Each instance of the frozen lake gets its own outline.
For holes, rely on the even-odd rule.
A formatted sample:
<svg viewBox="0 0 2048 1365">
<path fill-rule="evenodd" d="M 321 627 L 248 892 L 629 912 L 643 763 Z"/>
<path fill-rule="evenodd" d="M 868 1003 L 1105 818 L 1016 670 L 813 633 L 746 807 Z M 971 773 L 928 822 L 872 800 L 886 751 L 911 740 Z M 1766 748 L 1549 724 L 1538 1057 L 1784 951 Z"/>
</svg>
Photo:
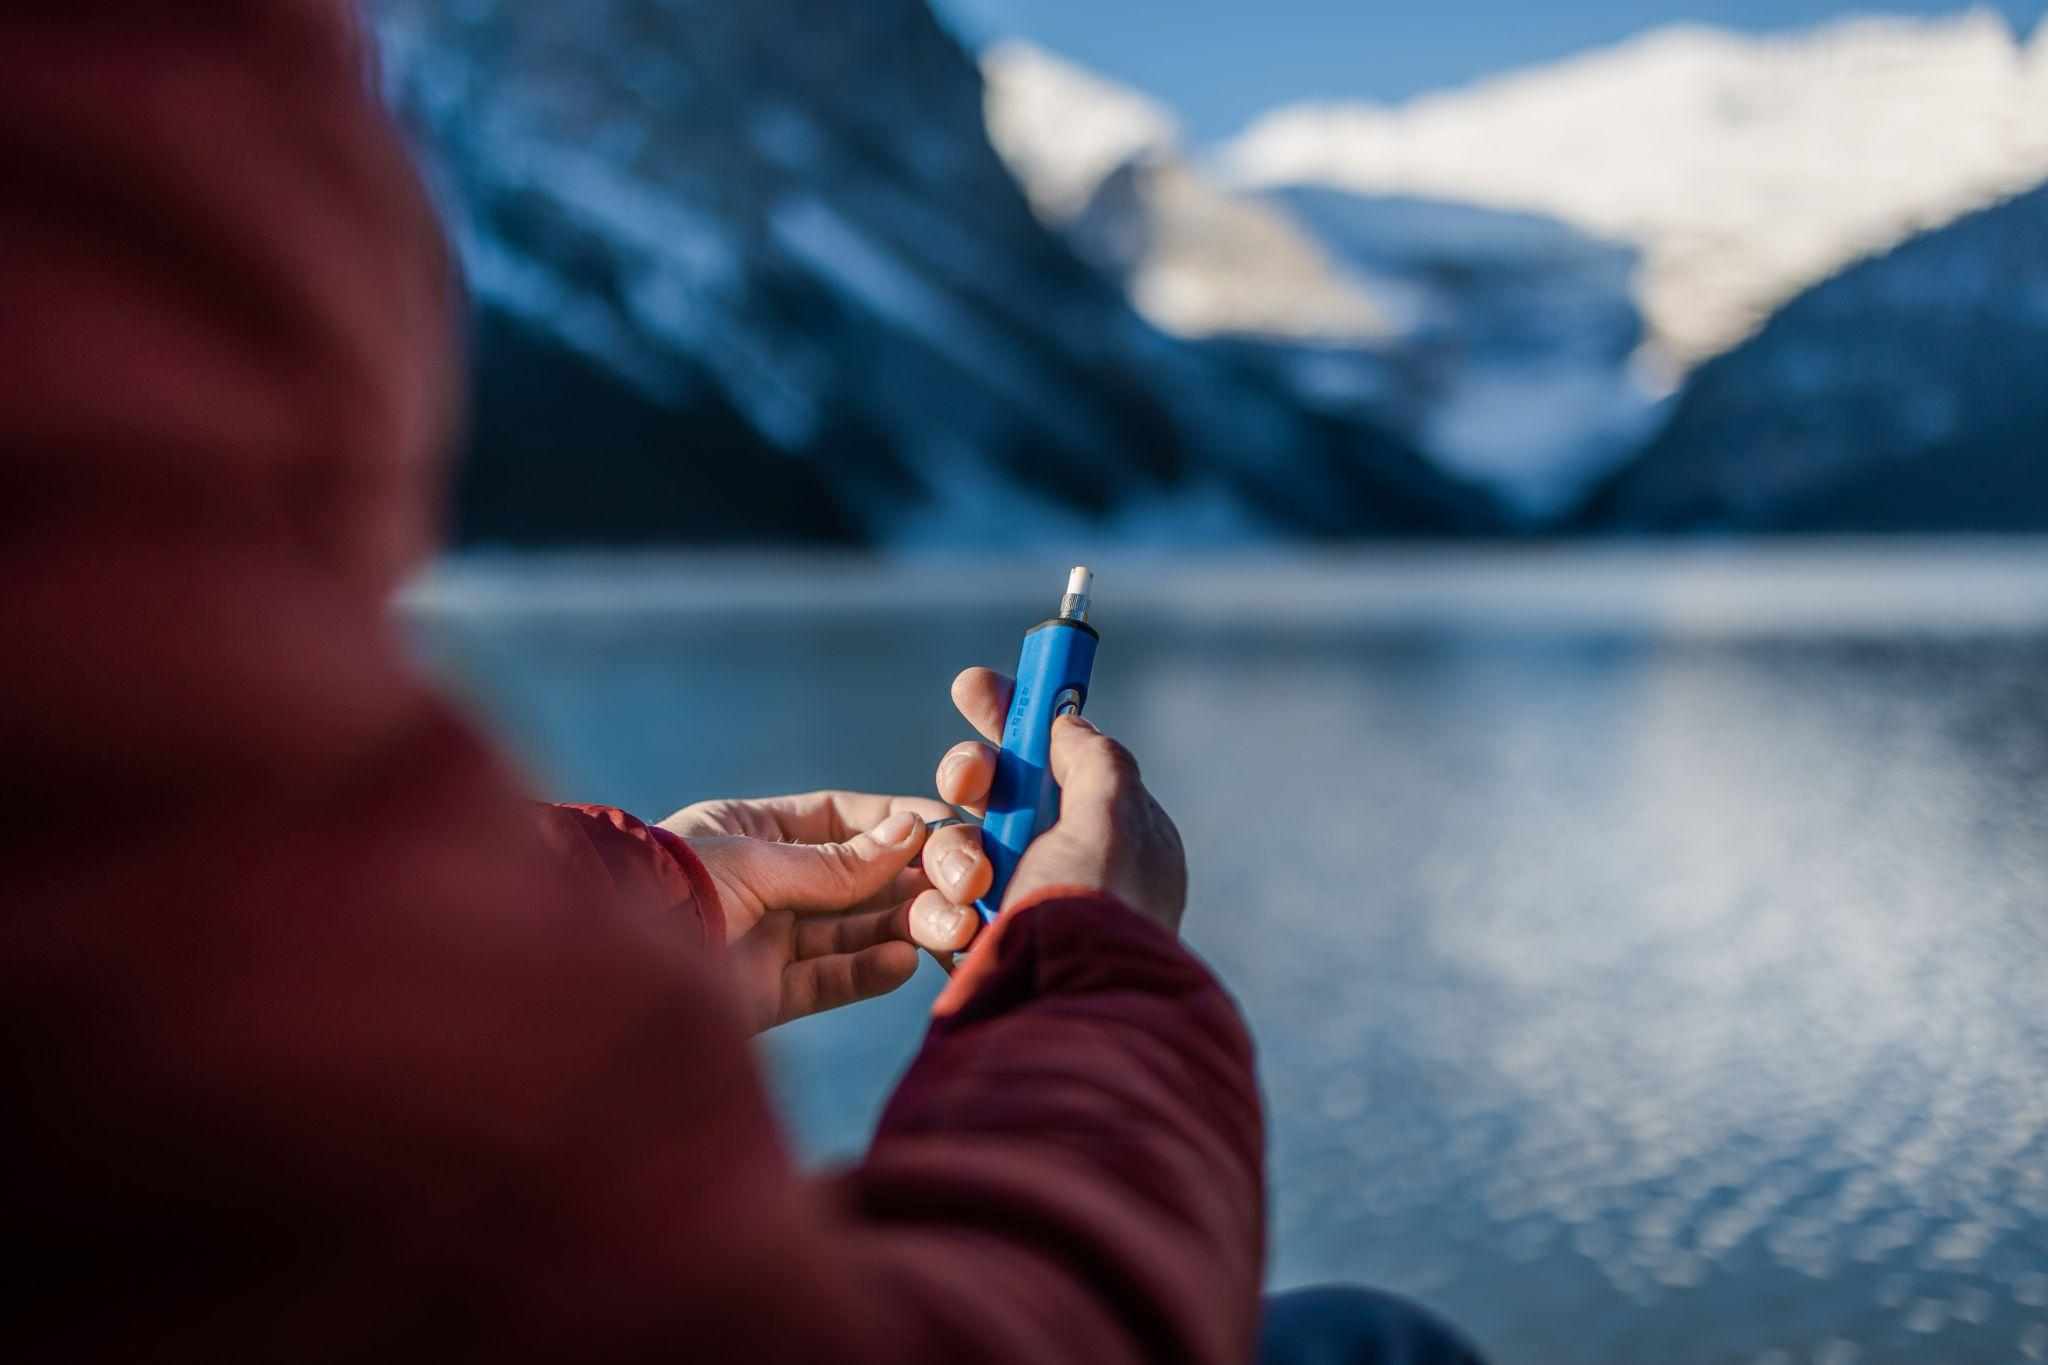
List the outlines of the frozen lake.
<svg viewBox="0 0 2048 1365">
<path fill-rule="evenodd" d="M 1097 562 L 1101 651 L 1090 715 L 1135 749 L 1190 846 L 1194 890 L 1187 936 L 1236 990 L 1259 1038 L 1271 1122 L 1275 1285 L 1353 1278 L 1409 1292 L 1449 1313 L 1506 1363 L 2048 1360 L 2048 546 L 2016 544 L 1821 545 L 1797 549 L 1409 551 L 1286 560 Z M 927 792 L 935 758 L 964 733 L 945 696 L 960 666 L 1013 664 L 1019 634 L 1055 606 L 1066 562 L 499 558 L 448 565 L 412 595 L 424 651 L 494 718 L 549 795 L 619 804 L 654 819 L 697 798 L 838 786 Z M 771 1034 L 766 1051 L 801 1148 L 821 1160 L 855 1151 L 916 1038 L 938 975 L 929 966 L 896 997 Z"/>
</svg>

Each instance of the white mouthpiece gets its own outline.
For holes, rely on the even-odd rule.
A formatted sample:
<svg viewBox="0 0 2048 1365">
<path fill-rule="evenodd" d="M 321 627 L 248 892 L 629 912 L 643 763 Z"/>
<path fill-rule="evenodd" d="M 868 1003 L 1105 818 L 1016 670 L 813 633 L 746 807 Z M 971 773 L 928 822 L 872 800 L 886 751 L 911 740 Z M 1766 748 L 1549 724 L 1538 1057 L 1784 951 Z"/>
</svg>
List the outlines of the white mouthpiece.
<svg viewBox="0 0 2048 1365">
<path fill-rule="evenodd" d="M 1065 593 L 1061 601 L 1060 618 L 1086 623 L 1091 603 L 1092 572 L 1084 566 L 1076 566 L 1071 570 Z"/>
</svg>

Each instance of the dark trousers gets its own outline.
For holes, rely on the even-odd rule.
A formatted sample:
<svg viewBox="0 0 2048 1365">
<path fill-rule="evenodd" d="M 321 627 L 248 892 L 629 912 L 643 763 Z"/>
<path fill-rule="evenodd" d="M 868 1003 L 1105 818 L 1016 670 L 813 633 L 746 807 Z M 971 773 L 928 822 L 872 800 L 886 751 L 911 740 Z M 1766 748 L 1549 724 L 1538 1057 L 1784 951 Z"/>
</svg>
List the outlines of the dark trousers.
<svg viewBox="0 0 2048 1365">
<path fill-rule="evenodd" d="M 1483 1365 L 1482 1357 L 1453 1330 L 1415 1305 L 1388 1294 L 1344 1286 L 1328 1286 L 1269 1296 L 1264 1304 L 1257 1365 Z"/>
</svg>

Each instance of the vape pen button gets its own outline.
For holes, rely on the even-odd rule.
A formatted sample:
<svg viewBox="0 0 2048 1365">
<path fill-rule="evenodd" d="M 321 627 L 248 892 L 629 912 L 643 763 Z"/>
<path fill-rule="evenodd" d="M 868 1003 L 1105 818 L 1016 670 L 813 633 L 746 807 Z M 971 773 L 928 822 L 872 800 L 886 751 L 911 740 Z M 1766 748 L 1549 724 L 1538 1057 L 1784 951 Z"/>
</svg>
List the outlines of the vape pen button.
<svg viewBox="0 0 2048 1365">
<path fill-rule="evenodd" d="M 1078 689 L 1070 687 L 1061 691 L 1054 699 L 1053 713 L 1055 717 L 1078 714 L 1082 706 L 1082 695 Z"/>
</svg>

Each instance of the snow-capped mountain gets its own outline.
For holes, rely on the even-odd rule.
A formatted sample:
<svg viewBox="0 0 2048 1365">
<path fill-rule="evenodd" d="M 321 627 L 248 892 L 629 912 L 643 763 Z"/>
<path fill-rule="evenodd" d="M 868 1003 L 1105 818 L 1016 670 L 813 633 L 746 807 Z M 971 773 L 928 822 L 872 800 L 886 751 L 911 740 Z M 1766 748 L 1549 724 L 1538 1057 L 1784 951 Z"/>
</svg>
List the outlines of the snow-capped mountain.
<svg viewBox="0 0 2048 1365">
<path fill-rule="evenodd" d="M 1022 40 L 1006 40 L 989 47 L 980 58 L 986 83 L 984 110 L 989 136 L 1042 217 L 1061 224 L 1080 214 L 1103 181 L 1127 164 L 1162 161 L 1179 156 L 1183 135 L 1177 117 L 1164 105 Z"/>
<path fill-rule="evenodd" d="M 1852 263 L 2048 178 L 2048 26 L 2024 43 L 1998 15 L 1976 11 L 1945 19 L 1848 19 L 1795 34 L 1755 37 L 1695 26 L 1660 29 L 1611 48 L 1393 106 L 1297 105 L 1271 113 L 1211 157 L 1189 148 L 1165 109 L 1065 63 L 1012 43 L 986 57 L 993 138 L 1044 217 L 1122 284 L 1139 311 L 1178 334 L 1227 340 L 1233 353 L 1268 366 L 1312 405 L 1390 421 L 1445 466 L 1490 485 L 1532 522 L 1560 512 L 1652 435 L 1668 395 L 1698 363 L 1738 343 L 1780 304 Z"/>
<path fill-rule="evenodd" d="M 479 307 L 476 450 L 462 508 L 468 534 L 485 539 L 851 538 L 895 542 L 1113 536 L 1139 539 L 1457 529 L 1486 523 L 1487 506 L 1380 427 L 1309 411 L 1268 375 L 1157 332 L 1036 217 L 985 136 L 978 69 L 919 0 L 709 0 L 655 7 L 619 0 L 536 7 L 511 0 L 386 0 L 380 22 L 393 101 L 424 142 Z"/>
<path fill-rule="evenodd" d="M 1182 125 L 1166 108 L 1127 88 L 1021 40 L 1001 42 L 983 55 L 988 133 L 1044 223 L 1064 231 L 1081 254 L 1119 282 L 1141 314 L 1164 331 L 1184 337 L 1238 336 L 1291 341 L 1358 343 L 1388 337 L 1391 327 L 1368 290 L 1283 209 L 1218 187 L 1188 156 Z"/>
<path fill-rule="evenodd" d="M 1447 468 L 1488 484 L 1529 521 L 1563 510 L 1646 436 L 1660 392 L 1633 361 L 1642 333 L 1632 294 L 1636 252 L 1540 215 L 1401 196 L 1369 196 L 1315 187 L 1249 193 L 1218 180 L 1166 109 L 1024 42 L 1009 42 L 985 54 L 990 134 L 1045 222 L 1064 231 L 1080 253 L 1119 283 L 1139 311 L 1167 332 L 1211 341 L 1244 361 L 1268 369 L 1320 411 L 1391 422 Z"/>
<path fill-rule="evenodd" d="M 1318 188 L 1295 188 L 1275 196 L 1367 279 L 1400 320 L 1397 384 L 1369 407 L 1386 412 L 1426 450 L 1450 467 L 1494 487 L 1533 523 L 1564 512 L 1647 438 L 1658 418 L 1665 387 L 1639 363 L 1643 323 L 1631 290 L 1640 263 L 1635 252 L 1547 217 L 1443 201 L 1362 195 Z M 1312 385 L 1316 367 L 1334 364 L 1329 354 L 1305 357 L 1292 367 L 1298 383 Z"/>
<path fill-rule="evenodd" d="M 1487 481 L 1540 524 L 1647 439 L 1663 380 L 1684 381 L 1667 433 L 1603 493 L 1600 509 L 1628 525 L 1818 524 L 1817 498 L 1865 508 L 1934 507 L 1945 470 L 1992 490 L 2029 477 L 2039 429 L 2038 204 L 1956 217 L 2048 175 L 2048 31 L 2023 45 L 1996 19 L 1852 21 L 1777 39 L 1683 29 L 1399 107 L 1283 110 L 1211 159 L 1154 103 L 1023 47 L 988 55 L 989 82 L 919 0 L 703 0 L 658 7 L 604 0 L 568 9 L 501 0 L 382 0 L 393 99 L 426 145 L 477 302 L 474 453 L 460 512 L 473 540 L 832 539 L 893 542 L 1100 538 L 1177 540 L 1491 528 L 1491 506 L 1448 469 Z M 1802 295 L 1763 333 L 1686 378 L 1695 359 L 1740 340 L 1759 313 L 1871 252 L 1894 249 Z M 2022 486 L 1983 515 L 2031 505 Z"/>
<path fill-rule="evenodd" d="M 1698 370 L 1659 438 L 1596 497 L 1585 524 L 1603 528 L 1894 531 L 2048 530 L 2048 185 L 1919 237 L 1822 283 L 1787 305 L 1753 338 Z"/>
<path fill-rule="evenodd" d="M 1660 29 L 1615 47 L 1396 105 L 1310 104 L 1278 109 L 1222 150 L 1221 163 L 1233 182 L 1250 187 L 1321 186 L 1378 196 L 1415 196 L 1546 215 L 1642 254 L 1638 294 L 1657 354 L 1676 374 L 1740 341 L 1783 301 L 1844 266 L 2048 178 L 2048 25 L 2025 43 L 1993 12 L 1975 10 L 1949 19 L 1854 18 L 1787 35 L 1754 37 L 1694 26 Z"/>
</svg>

